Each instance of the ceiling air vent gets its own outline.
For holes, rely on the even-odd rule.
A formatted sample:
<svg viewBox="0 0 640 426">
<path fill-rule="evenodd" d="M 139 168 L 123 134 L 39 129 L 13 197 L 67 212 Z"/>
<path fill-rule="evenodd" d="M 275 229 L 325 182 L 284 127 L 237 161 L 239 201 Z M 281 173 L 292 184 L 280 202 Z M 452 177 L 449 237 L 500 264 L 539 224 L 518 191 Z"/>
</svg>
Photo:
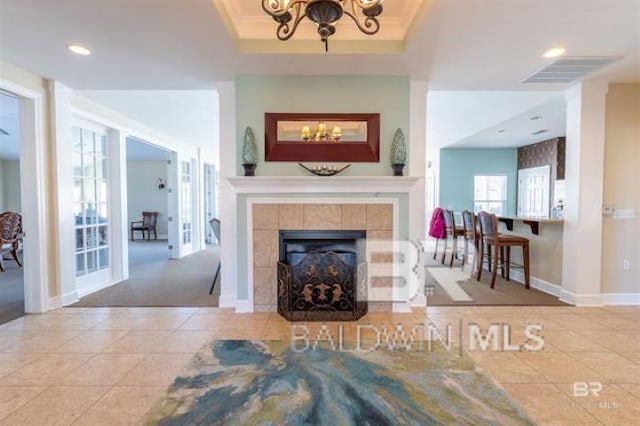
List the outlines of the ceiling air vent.
<svg viewBox="0 0 640 426">
<path fill-rule="evenodd" d="M 570 83 L 575 81 L 620 59 L 620 57 L 567 57 L 559 59 L 522 81 L 524 83 Z"/>
</svg>

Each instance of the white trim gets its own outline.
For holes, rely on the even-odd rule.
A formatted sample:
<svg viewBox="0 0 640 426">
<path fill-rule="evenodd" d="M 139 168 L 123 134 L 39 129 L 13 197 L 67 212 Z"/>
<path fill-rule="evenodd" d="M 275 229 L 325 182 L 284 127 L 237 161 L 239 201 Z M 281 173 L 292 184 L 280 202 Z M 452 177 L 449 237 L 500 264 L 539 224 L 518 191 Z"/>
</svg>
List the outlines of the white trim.
<svg viewBox="0 0 640 426">
<path fill-rule="evenodd" d="M 412 187 L 423 179 L 418 177 L 368 176 L 337 176 L 329 178 L 310 176 L 258 176 L 254 177 L 224 177 L 233 188 L 236 194 L 261 193 L 356 193 L 408 193 Z"/>
<path fill-rule="evenodd" d="M 248 197 L 246 200 L 246 214 L 247 248 L 246 253 L 247 265 L 247 277 L 248 297 L 247 301 L 241 300 L 235 301 L 236 311 L 238 313 L 241 306 L 244 312 L 254 312 L 254 278 L 253 271 L 254 267 L 253 254 L 253 206 L 257 204 L 321 204 L 325 205 L 334 204 L 391 204 L 393 209 L 393 224 L 392 237 L 395 245 L 399 237 L 399 200 L 396 198 L 353 198 L 349 199 L 335 198 L 320 198 L 308 199 L 296 197 L 278 198 L 280 197 Z M 393 304 L 393 312 L 405 312 L 411 308 L 407 302 L 397 302 Z M 398 266 L 394 264 L 394 270 Z M 397 253 L 397 247 L 394 248 Z"/>
<path fill-rule="evenodd" d="M 61 295 L 56 296 L 48 298 L 48 310 L 60 308 L 74 303 L 78 301 L 79 299 L 77 292 L 75 290 Z"/>
<path fill-rule="evenodd" d="M 82 298 L 88 295 L 117 284 L 122 281 L 111 280 L 107 281 L 102 280 L 98 282 L 98 283 L 81 287 L 77 289 L 77 294 L 78 298 Z M 91 277 L 91 274 L 87 276 Z M 101 270 L 97 273 L 102 272 Z"/>
<path fill-rule="evenodd" d="M 20 141 L 20 172 L 23 227 L 26 231 L 23 252 L 24 260 L 24 283 L 25 313 L 39 313 L 48 310 L 49 278 L 48 246 L 50 231 L 47 225 L 47 177 L 45 149 L 44 106 L 43 93 L 32 90 L 4 79 L 0 79 L 0 89 L 11 93 L 19 97 Z"/>
<path fill-rule="evenodd" d="M 602 300 L 604 305 L 640 305 L 640 293 L 602 293 Z"/>
<path fill-rule="evenodd" d="M 577 294 L 563 289 L 559 298 L 559 300 L 576 306 L 603 306 L 602 294 Z"/>
<path fill-rule="evenodd" d="M 235 313 L 250 313 L 254 312 L 254 309 L 252 301 L 248 300 L 237 300 L 235 303 Z"/>
<path fill-rule="evenodd" d="M 535 289 L 559 298 L 561 295 L 563 290 L 561 286 L 544 280 L 536 277 L 530 277 L 530 286 Z M 510 272 L 510 277 L 512 281 L 516 281 L 520 284 L 524 285 L 524 276 L 523 271 L 519 270 L 514 270 Z"/>
</svg>

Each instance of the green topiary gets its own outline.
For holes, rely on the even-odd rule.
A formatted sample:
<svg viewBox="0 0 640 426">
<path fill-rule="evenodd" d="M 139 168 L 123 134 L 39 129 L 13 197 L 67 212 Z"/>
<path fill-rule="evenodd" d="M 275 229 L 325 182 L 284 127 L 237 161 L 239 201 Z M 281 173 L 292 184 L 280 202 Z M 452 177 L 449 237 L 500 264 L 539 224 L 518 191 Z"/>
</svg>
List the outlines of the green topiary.
<svg viewBox="0 0 640 426">
<path fill-rule="evenodd" d="M 391 154 L 390 159 L 392 165 L 406 165 L 406 144 L 404 135 L 402 129 L 398 128 L 395 133 L 391 148 Z"/>
<path fill-rule="evenodd" d="M 257 164 L 258 158 L 257 146 L 255 141 L 255 137 L 253 131 L 250 127 L 247 127 L 245 131 L 243 144 L 242 155 L 242 165 L 251 164 Z"/>
</svg>

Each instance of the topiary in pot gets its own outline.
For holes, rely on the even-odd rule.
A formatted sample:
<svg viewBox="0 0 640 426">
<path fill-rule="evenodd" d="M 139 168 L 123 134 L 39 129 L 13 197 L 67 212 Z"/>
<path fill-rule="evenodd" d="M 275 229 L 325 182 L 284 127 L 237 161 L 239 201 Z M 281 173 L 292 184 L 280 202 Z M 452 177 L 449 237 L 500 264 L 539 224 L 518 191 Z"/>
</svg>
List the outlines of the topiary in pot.
<svg viewBox="0 0 640 426">
<path fill-rule="evenodd" d="M 246 127 L 244 136 L 242 154 L 242 165 L 245 171 L 245 176 L 254 176 L 258 158 L 257 146 L 255 140 L 255 136 L 252 129 L 250 127 Z"/>
<path fill-rule="evenodd" d="M 391 156 L 390 154 L 391 165 L 395 176 L 403 176 L 403 170 L 405 166 L 406 162 L 406 143 L 404 135 L 402 129 L 398 128 L 395 133 L 391 148 Z"/>
</svg>

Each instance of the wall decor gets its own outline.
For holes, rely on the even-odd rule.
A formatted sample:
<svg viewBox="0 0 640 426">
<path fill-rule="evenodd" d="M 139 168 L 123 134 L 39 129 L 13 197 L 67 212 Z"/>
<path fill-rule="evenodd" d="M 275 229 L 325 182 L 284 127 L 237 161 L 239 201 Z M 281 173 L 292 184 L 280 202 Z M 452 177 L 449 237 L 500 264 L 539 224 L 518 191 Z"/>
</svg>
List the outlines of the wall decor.
<svg viewBox="0 0 640 426">
<path fill-rule="evenodd" d="M 338 174 L 350 167 L 352 165 L 348 164 L 341 168 L 331 165 L 324 164 L 319 166 L 313 166 L 309 167 L 299 162 L 299 166 L 311 173 L 317 176 L 333 176 Z"/>
<path fill-rule="evenodd" d="M 294 162 L 307 161 L 342 162 L 380 162 L 380 114 L 374 113 L 351 114 L 277 113 L 265 113 L 265 161 L 290 161 Z"/>
<path fill-rule="evenodd" d="M 391 148 L 390 162 L 395 176 L 403 176 L 403 170 L 405 166 L 406 162 L 406 143 L 404 135 L 402 129 L 398 128 L 395 133 Z"/>
<path fill-rule="evenodd" d="M 257 146 L 255 140 L 255 136 L 252 129 L 248 126 L 245 130 L 242 153 L 242 164 L 244 168 L 245 172 L 245 176 L 255 176 L 255 170 L 258 159 Z"/>
</svg>

